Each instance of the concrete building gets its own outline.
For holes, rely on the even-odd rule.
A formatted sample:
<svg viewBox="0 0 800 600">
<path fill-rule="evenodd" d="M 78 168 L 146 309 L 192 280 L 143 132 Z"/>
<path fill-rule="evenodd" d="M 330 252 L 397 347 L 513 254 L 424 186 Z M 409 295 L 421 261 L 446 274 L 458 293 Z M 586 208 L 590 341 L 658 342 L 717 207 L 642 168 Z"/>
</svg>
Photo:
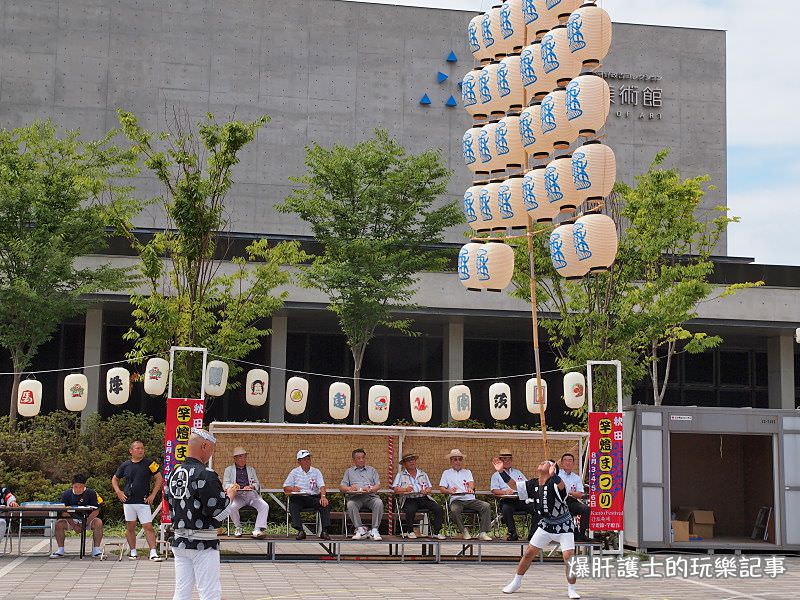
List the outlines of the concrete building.
<svg viewBox="0 0 800 600">
<path fill-rule="evenodd" d="M 165 111 L 177 105 L 199 120 L 206 112 L 248 120 L 267 113 L 273 119 L 243 155 L 227 203 L 233 237 L 240 241 L 263 235 L 273 238 L 309 239 L 305 224 L 272 208 L 292 189 L 287 177 L 302 174 L 305 145 L 353 144 L 383 126 L 412 152 L 438 146 L 454 173 L 448 195 L 458 200 L 470 181 L 462 160 L 460 139 L 470 120 L 464 110 L 444 104 L 451 94 L 460 100 L 457 83 L 472 64 L 464 32 L 472 13 L 327 0 L 214 2 L 199 0 L 164 3 L 153 0 L 4 1 L 0 95 L 0 125 L 11 128 L 47 116 L 66 128 L 79 128 L 86 137 L 98 137 L 116 125 L 116 108 L 133 110 L 148 129 L 163 127 Z M 670 162 L 688 176 L 708 173 L 717 189 L 706 197 L 702 211 L 726 201 L 725 35 L 722 31 L 616 24 L 612 52 L 601 69 L 615 98 L 606 138 L 617 154 L 620 178 L 630 183 L 661 148 L 672 147 Z M 800 387 L 800 367 L 792 334 L 800 322 L 800 268 L 756 265 L 746 258 L 727 257 L 725 239 L 721 240 L 716 278 L 719 283 L 764 279 L 766 286 L 703 305 L 696 326 L 725 336 L 723 348 L 697 357 L 680 357 L 667 401 L 676 404 L 794 408 Z M 532 369 L 528 306 L 503 295 L 468 296 L 451 272 L 424 274 L 418 292 L 417 339 L 380 336 L 370 348 L 363 376 L 376 379 L 443 380 L 433 391 L 442 399 L 448 382 L 528 373 Z M 345 376 L 350 370 L 347 351 L 333 316 L 325 310 L 325 297 L 299 288 L 272 322 L 273 336 L 249 360 L 273 366 L 268 410 L 246 407 L 238 390 L 208 409 L 211 417 L 283 420 L 282 400 L 286 369 Z M 127 348 L 120 337 L 130 324 L 130 309 L 125 296 L 99 298 L 82 321 L 64 324 L 57 339 L 43 350 L 35 368 L 76 367 L 121 359 Z M 45 409 L 59 406 L 61 375 L 45 376 Z M 148 209 L 135 221 L 143 233 L 164 226 L 160 213 Z M 111 409 L 97 393 L 104 371 L 89 369 L 94 408 Z M 144 173 L 135 183 L 142 198 L 160 194 L 158 183 Z M 129 407 L 160 415 L 161 408 L 137 394 Z M 331 378 L 311 377 L 312 394 L 323 395 Z M 395 402 L 391 418 L 408 418 L 407 401 Z M 524 403 L 515 401 L 512 420 L 525 420 Z M 392 394 L 403 400 L 412 384 L 396 384 Z M 456 228 L 447 235 L 454 246 L 463 242 L 463 230 Z M 446 402 L 438 402 L 433 420 L 446 419 Z M 475 384 L 474 398 L 484 397 L 488 381 Z M 326 420 L 325 408 L 311 410 L 310 420 Z M 512 385 L 515 398 L 522 398 L 522 376 Z M 557 397 L 561 381 L 552 380 L 550 393 Z M 545 351 L 545 368 L 554 367 L 553 356 Z M 488 406 L 474 416 L 487 421 Z M 644 390 L 637 390 L 633 399 L 645 401 Z M 131 259 L 117 254 L 111 260 L 122 263 Z M 449 77 L 437 84 L 437 71 Z M 459 61 L 445 61 L 452 50 Z M 0 377 L 0 391 L 11 387 Z M 425 93 L 432 104 L 418 102 Z"/>
</svg>

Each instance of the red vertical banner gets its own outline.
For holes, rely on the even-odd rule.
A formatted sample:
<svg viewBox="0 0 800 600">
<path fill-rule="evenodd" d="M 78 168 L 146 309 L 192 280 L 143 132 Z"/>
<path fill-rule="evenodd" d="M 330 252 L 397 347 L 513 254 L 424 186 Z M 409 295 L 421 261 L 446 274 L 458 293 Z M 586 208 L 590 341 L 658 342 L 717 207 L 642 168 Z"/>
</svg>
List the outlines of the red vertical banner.
<svg viewBox="0 0 800 600">
<path fill-rule="evenodd" d="M 204 415 L 204 401 L 195 399 L 168 398 L 165 423 L 165 435 L 163 473 L 165 485 L 171 472 L 176 466 L 184 461 L 187 455 L 189 436 L 192 428 L 202 428 Z M 161 522 L 165 524 L 171 522 L 168 504 L 164 498 L 162 500 Z"/>
<path fill-rule="evenodd" d="M 589 457 L 590 517 L 589 528 L 594 531 L 619 531 L 623 529 L 623 509 L 624 505 L 623 482 L 623 415 L 617 412 L 593 412 L 588 415 L 589 435 Z"/>
</svg>

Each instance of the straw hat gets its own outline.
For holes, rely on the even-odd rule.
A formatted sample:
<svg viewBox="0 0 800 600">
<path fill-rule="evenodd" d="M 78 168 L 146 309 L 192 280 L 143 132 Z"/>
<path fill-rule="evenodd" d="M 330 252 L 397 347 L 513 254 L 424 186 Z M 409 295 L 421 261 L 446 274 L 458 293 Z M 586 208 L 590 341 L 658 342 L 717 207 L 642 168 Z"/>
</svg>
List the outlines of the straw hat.
<svg viewBox="0 0 800 600">
<path fill-rule="evenodd" d="M 233 449 L 233 457 L 235 457 L 241 455 L 247 454 L 247 453 L 246 449 L 240 446 Z"/>
<path fill-rule="evenodd" d="M 405 463 L 408 460 L 412 458 L 417 458 L 419 457 L 418 453 L 411 451 L 407 451 L 405 452 L 404 452 L 400 460 L 401 463 Z"/>
<path fill-rule="evenodd" d="M 461 451 L 457 449 L 452 449 L 448 455 L 447 458 L 449 459 L 455 457 L 459 457 L 463 458 L 465 457 L 463 453 L 461 453 Z"/>
<path fill-rule="evenodd" d="M 510 457 L 513 456 L 513 455 L 510 449 L 506 448 L 502 448 L 499 453 L 498 456 L 502 457 L 506 456 Z"/>
</svg>

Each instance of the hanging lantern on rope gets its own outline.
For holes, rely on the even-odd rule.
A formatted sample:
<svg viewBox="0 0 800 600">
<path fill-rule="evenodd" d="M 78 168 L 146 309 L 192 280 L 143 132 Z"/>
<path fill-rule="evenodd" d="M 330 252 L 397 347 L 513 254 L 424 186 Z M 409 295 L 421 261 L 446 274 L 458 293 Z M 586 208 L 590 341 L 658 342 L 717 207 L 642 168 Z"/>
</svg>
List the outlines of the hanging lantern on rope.
<svg viewBox="0 0 800 600">
<path fill-rule="evenodd" d="M 482 244 L 473 242 L 463 245 L 459 252 L 458 259 L 458 273 L 460 282 L 470 291 L 481 291 L 481 284 L 479 280 L 476 266 L 477 254 L 478 249 L 484 245 Z"/>
<path fill-rule="evenodd" d="M 616 225 L 611 217 L 603 214 L 589 214 L 581 217 L 573 224 L 573 243 L 578 261 L 588 272 L 596 273 L 609 270 L 615 261 L 618 247 L 618 237 Z"/>
<path fill-rule="evenodd" d="M 503 382 L 496 382 L 491 385 L 489 389 L 489 399 L 490 413 L 493 419 L 499 421 L 507 420 L 511 414 L 511 391 L 509 385 Z"/>
<path fill-rule="evenodd" d="M 558 227 L 552 231 L 549 240 L 549 247 L 552 264 L 559 274 L 569 280 L 579 279 L 588 273 L 588 266 L 579 261 L 577 255 L 574 245 L 573 236 L 573 224 L 566 224 Z"/>
<path fill-rule="evenodd" d="M 568 408 L 573 410 L 581 408 L 584 404 L 585 398 L 586 383 L 584 375 L 579 372 L 570 372 L 565 374 L 563 381 L 564 397 L 565 403 Z"/>
<path fill-rule="evenodd" d="M 411 389 L 409 399 L 410 399 L 411 415 L 414 422 L 421 423 L 425 423 L 429 422 L 432 416 L 432 393 L 429 387 L 425 386 L 418 386 Z"/>
<path fill-rule="evenodd" d="M 547 146 L 543 137 L 541 127 L 541 103 L 535 102 L 534 104 L 524 109 L 520 115 L 520 134 L 524 150 L 527 156 L 531 157 L 537 160 L 547 158 L 551 150 L 551 146 Z"/>
<path fill-rule="evenodd" d="M 576 149 L 572 158 L 572 179 L 580 200 L 600 200 L 612 193 L 616 177 L 616 159 L 612 149 L 598 141 L 591 141 Z"/>
<path fill-rule="evenodd" d="M 577 190 L 574 188 L 572 173 L 572 155 L 567 155 L 558 158 L 550 162 L 545 169 L 545 189 L 549 203 L 557 207 L 559 212 L 563 212 L 574 211 L 580 202 Z"/>
<path fill-rule="evenodd" d="M 351 396 L 351 388 L 349 384 L 342 382 L 334 382 L 329 387 L 329 413 L 331 417 L 336 420 L 342 420 L 347 418 L 350 412 Z"/>
<path fill-rule="evenodd" d="M 463 202 L 463 210 L 467 224 L 469 224 L 472 228 L 477 230 L 477 224 L 478 220 L 477 207 L 482 186 L 472 186 L 465 191 Z"/>
<path fill-rule="evenodd" d="M 527 39 L 529 40 L 539 39 L 544 34 L 558 24 L 558 18 L 556 13 L 547 9 L 547 3 L 553 0 L 525 0 L 523 7 L 523 14 L 526 21 Z"/>
<path fill-rule="evenodd" d="M 524 87 L 522 83 L 521 70 L 521 57 L 517 55 L 504 57 L 500 62 L 497 73 L 498 92 L 500 99 L 501 109 L 506 113 L 519 113 L 522 109 L 525 101 L 524 96 Z"/>
<path fill-rule="evenodd" d="M 496 220 L 497 194 L 499 191 L 499 182 L 493 182 L 482 187 L 478 196 L 478 219 L 474 225 L 476 231 L 481 233 L 489 231 L 493 228 Z"/>
<path fill-rule="evenodd" d="M 70 374 L 65 377 L 63 386 L 64 392 L 64 401 L 66 410 L 74 412 L 80 412 L 86 408 L 88 401 L 88 378 L 83 374 Z"/>
<path fill-rule="evenodd" d="M 506 171 L 511 170 L 521 170 L 526 165 L 527 159 L 520 130 L 520 116 L 507 116 L 499 121 L 495 130 L 495 153 L 497 157 L 498 166 Z"/>
<path fill-rule="evenodd" d="M 548 200 L 546 189 L 546 165 L 539 165 L 528 171 L 523 179 L 523 201 L 528 212 L 531 218 L 534 222 L 543 223 L 552 222 L 555 217 L 559 214 L 559 209 L 557 204 L 551 204 Z"/>
<path fill-rule="evenodd" d="M 568 37 L 569 47 L 572 55 L 580 61 L 585 69 L 594 70 L 598 68 L 610 49 L 612 38 L 612 25 L 611 18 L 605 10 L 595 5 L 586 3 L 571 14 L 567 22 Z"/>
<path fill-rule="evenodd" d="M 578 76 L 581 71 L 581 62 L 570 50 L 566 26 L 560 25 L 552 29 L 541 39 L 541 57 L 545 75 L 555 79 L 557 86 L 564 86 L 572 79 Z"/>
<path fill-rule="evenodd" d="M 383 385 L 374 385 L 369 388 L 368 395 L 368 416 L 370 421 L 374 423 L 382 423 L 387 420 L 389 413 L 391 396 L 389 388 Z"/>
<path fill-rule="evenodd" d="M 17 413 L 23 417 L 32 417 L 38 415 L 41 409 L 42 389 L 42 384 L 39 380 L 28 379 L 19 383 L 17 393 Z"/>
<path fill-rule="evenodd" d="M 120 405 L 124 404 L 128 401 L 130 392 L 130 374 L 128 370 L 122 367 L 115 367 L 108 370 L 106 376 L 106 390 L 108 402 L 113 405 Z"/>
<path fill-rule="evenodd" d="M 501 4 L 495 4 L 485 13 L 481 23 L 481 29 L 483 45 L 486 49 L 488 56 L 493 59 L 500 55 L 504 55 L 500 30 L 500 14 Z"/>
<path fill-rule="evenodd" d="M 478 138 L 482 129 L 481 127 L 474 127 L 467 130 L 464 134 L 462 140 L 463 155 L 465 163 L 468 169 L 474 173 L 480 170 L 481 164 L 478 146 Z"/>
<path fill-rule="evenodd" d="M 520 69 L 521 77 L 525 91 L 525 99 L 528 104 L 536 100 L 540 100 L 556 86 L 556 78 L 545 73 L 541 53 L 541 42 L 537 41 L 525 47 L 520 55 Z"/>
<path fill-rule="evenodd" d="M 224 361 L 214 360 L 207 364 L 206 372 L 205 391 L 207 395 L 217 397 L 221 396 L 225 393 L 229 371 L 229 367 Z"/>
<path fill-rule="evenodd" d="M 509 228 L 513 229 L 524 228 L 527 226 L 527 213 L 523 198 L 523 174 L 517 174 L 500 183 L 498 194 L 498 215 L 499 221 L 503 228 Z"/>
<path fill-rule="evenodd" d="M 481 24 L 483 17 L 482 13 L 472 18 L 469 23 L 467 29 L 467 35 L 470 49 L 475 60 L 479 62 L 489 58 L 488 54 L 483 44 L 481 32 Z"/>
<path fill-rule="evenodd" d="M 309 385 L 307 379 L 297 376 L 293 376 L 286 382 L 285 407 L 286 412 L 292 415 L 299 415 L 305 413 L 308 397 L 308 389 Z"/>
<path fill-rule="evenodd" d="M 536 376 L 526 381 L 526 406 L 529 413 L 538 415 L 540 412 L 540 403 L 542 411 L 546 411 L 547 407 L 547 382 L 542 378 L 540 378 L 541 386 L 541 399 L 539 396 Z"/>
<path fill-rule="evenodd" d="M 566 23 L 571 13 L 578 8 L 582 4 L 583 0 L 546 0 L 545 7 L 549 13 L 555 13 L 557 21 L 562 24 Z"/>
<path fill-rule="evenodd" d="M 451 387 L 449 391 L 449 411 L 452 419 L 458 421 L 463 421 L 469 419 L 471 414 L 471 392 L 468 386 L 464 385 L 457 385 Z"/>
<path fill-rule="evenodd" d="M 526 28 L 523 13 L 523 0 L 505 0 L 500 9 L 500 34 L 502 41 L 502 50 L 507 55 L 520 52 L 525 43 Z"/>
<path fill-rule="evenodd" d="M 479 67 L 466 73 L 462 81 L 461 89 L 462 95 L 462 107 L 475 119 L 477 119 L 477 115 L 482 112 L 481 106 L 478 101 L 478 81 L 482 68 Z"/>
<path fill-rule="evenodd" d="M 255 406 L 263 406 L 267 401 L 269 385 L 269 375 L 267 371 L 262 369 L 252 369 L 247 372 L 245 387 L 245 399 L 248 405 Z"/>
<path fill-rule="evenodd" d="M 559 88 L 547 95 L 542 102 L 541 109 L 541 125 L 543 144 L 547 148 L 562 149 L 568 148 L 577 138 L 577 128 L 566 117 L 566 92 L 564 88 Z"/>
<path fill-rule="evenodd" d="M 479 136 L 478 141 L 479 157 L 481 161 L 480 171 L 488 170 L 492 178 L 501 178 L 504 168 L 497 152 L 497 130 L 499 125 L 498 121 L 484 126 Z"/>
<path fill-rule="evenodd" d="M 484 100 L 484 91 L 482 87 L 484 83 L 490 86 L 489 93 L 489 102 L 484 102 L 484 106 L 482 110 L 488 112 L 488 119 L 491 121 L 496 121 L 505 116 L 503 104 L 501 100 L 498 82 L 498 74 L 500 67 L 500 62 L 494 62 L 485 66 L 482 71 L 482 78 L 479 77 L 479 95 L 482 101 Z M 487 75 L 483 76 L 484 72 Z"/>
<path fill-rule="evenodd" d="M 169 362 L 162 358 L 154 357 L 149 359 L 146 364 L 144 378 L 144 390 L 146 394 L 153 396 L 160 396 L 164 394 L 167 387 L 169 375 Z"/>
<path fill-rule="evenodd" d="M 476 269 L 480 286 L 488 291 L 495 292 L 500 292 L 510 284 L 514 269 L 514 252 L 512 247 L 504 243 L 491 241 L 477 249 L 476 256 Z"/>
<path fill-rule="evenodd" d="M 605 126 L 610 109 L 610 88 L 603 78 L 595 75 L 581 75 L 568 83 L 566 89 L 566 112 L 567 118 L 574 128 L 576 128 L 579 136 L 592 137 Z"/>
</svg>

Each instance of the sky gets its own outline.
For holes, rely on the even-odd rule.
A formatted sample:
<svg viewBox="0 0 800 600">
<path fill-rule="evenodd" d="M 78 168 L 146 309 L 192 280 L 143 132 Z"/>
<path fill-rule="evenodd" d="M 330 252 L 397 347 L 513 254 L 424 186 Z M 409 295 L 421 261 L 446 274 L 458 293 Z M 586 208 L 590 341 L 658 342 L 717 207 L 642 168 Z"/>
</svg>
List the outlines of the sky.
<svg viewBox="0 0 800 600">
<path fill-rule="evenodd" d="M 800 120 L 796 111 L 800 104 L 800 78 L 797 74 L 798 68 L 792 61 L 800 52 L 800 35 L 790 26 L 799 0 L 773 0 L 767 3 L 742 0 L 598 0 L 615 21 L 621 22 L 719 29 L 727 30 L 728 203 L 730 214 L 741 218 L 741 222 L 730 227 L 728 238 L 728 255 L 754 257 L 758 263 L 800 265 L 800 235 L 795 229 L 800 217 Z M 491 0 L 368 0 L 374 3 L 466 10 L 487 10 Z M 781 29 L 782 21 L 787 28 L 785 37 Z"/>
</svg>

